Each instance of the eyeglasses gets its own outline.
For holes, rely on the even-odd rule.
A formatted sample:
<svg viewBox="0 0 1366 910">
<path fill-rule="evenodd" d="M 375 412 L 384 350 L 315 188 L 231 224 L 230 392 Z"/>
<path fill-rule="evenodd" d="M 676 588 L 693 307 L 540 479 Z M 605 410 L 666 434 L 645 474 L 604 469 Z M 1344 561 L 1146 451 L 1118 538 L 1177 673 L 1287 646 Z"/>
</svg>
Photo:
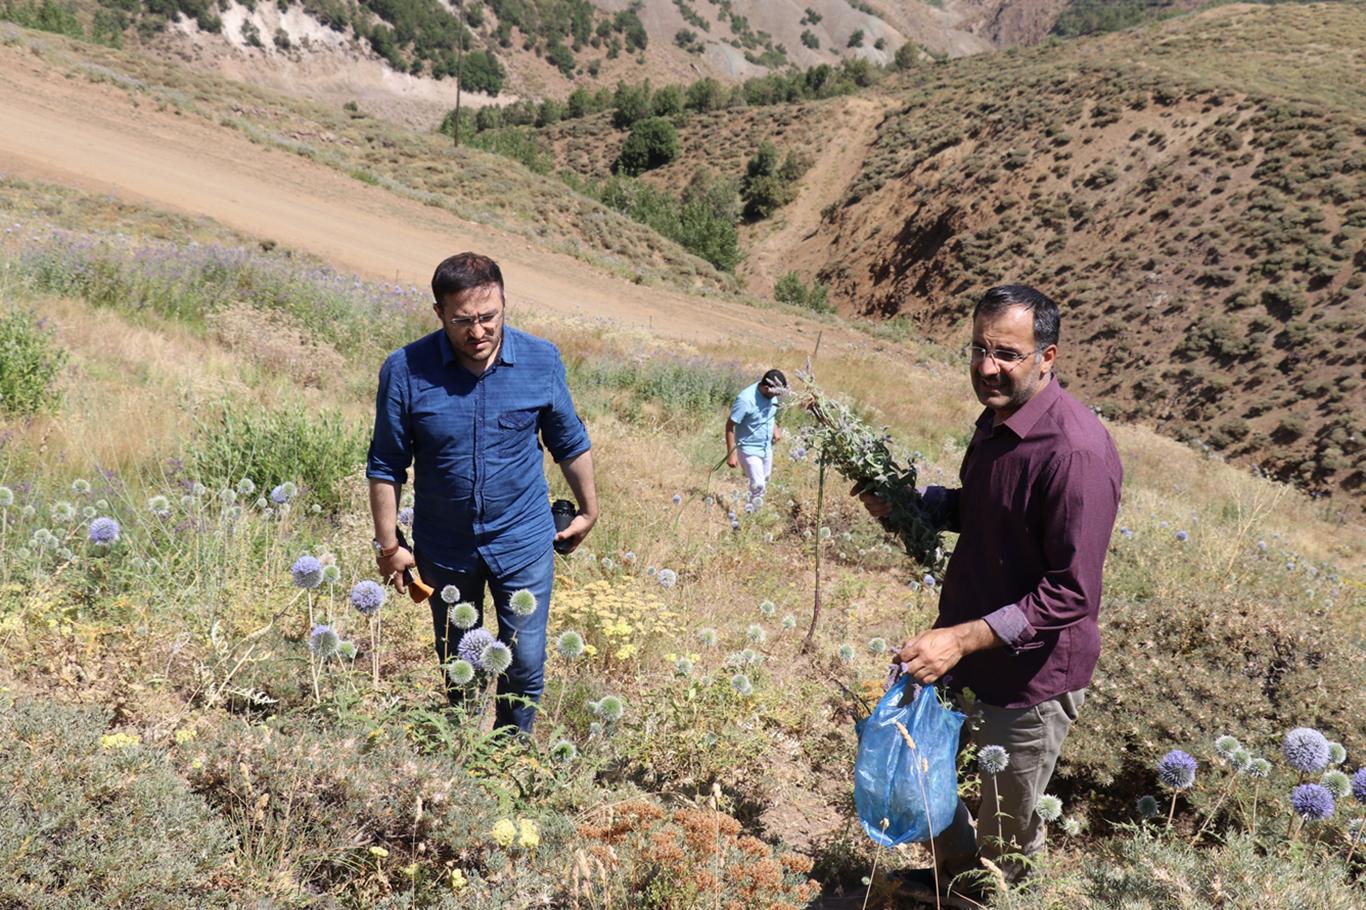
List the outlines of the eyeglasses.
<svg viewBox="0 0 1366 910">
<path fill-rule="evenodd" d="M 471 329 L 477 324 L 482 327 L 489 328 L 496 325 L 502 314 L 502 310 L 497 310 L 466 317 L 458 316 L 449 318 L 447 322 L 458 329 Z"/>
<path fill-rule="evenodd" d="M 1025 352 L 1019 352 L 1008 350 L 992 350 L 973 344 L 968 344 L 965 350 L 971 363 L 979 363 L 988 358 L 992 359 L 1000 368 L 1009 370 L 1027 358 L 1040 352 L 1039 349 Z"/>
</svg>

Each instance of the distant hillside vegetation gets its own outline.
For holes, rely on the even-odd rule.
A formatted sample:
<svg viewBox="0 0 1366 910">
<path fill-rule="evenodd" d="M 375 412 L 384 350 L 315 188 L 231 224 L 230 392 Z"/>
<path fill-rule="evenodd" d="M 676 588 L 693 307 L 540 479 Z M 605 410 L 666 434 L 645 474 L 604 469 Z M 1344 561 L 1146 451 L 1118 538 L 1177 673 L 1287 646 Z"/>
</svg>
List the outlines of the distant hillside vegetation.
<svg viewBox="0 0 1366 910">
<path fill-rule="evenodd" d="M 965 59 L 900 77 L 903 106 L 883 122 L 861 173 L 796 259 L 833 288 L 832 301 L 848 312 L 908 317 L 947 342 L 966 342 L 965 322 L 974 296 L 988 285 L 1013 280 L 1036 284 L 1067 304 L 1062 372 L 1108 412 L 1149 421 L 1318 492 L 1362 493 L 1366 347 L 1366 63 L 1366 10 L 1357 4 L 1227 9 L 1097 41 Z"/>
</svg>

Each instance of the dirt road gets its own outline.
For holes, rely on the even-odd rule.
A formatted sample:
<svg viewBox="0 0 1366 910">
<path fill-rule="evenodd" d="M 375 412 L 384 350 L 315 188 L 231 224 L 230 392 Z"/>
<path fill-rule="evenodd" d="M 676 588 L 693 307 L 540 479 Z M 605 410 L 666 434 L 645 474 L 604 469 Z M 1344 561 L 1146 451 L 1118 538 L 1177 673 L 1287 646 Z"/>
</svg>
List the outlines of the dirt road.
<svg viewBox="0 0 1366 910">
<path fill-rule="evenodd" d="M 112 86 L 63 76 L 38 57 L 12 46 L 0 48 L 0 172 L 104 193 L 165 209 L 207 216 L 239 231 L 319 256 L 338 269 L 375 279 L 425 286 L 436 263 L 454 251 L 474 249 L 494 254 L 504 268 L 511 303 L 563 315 L 609 322 L 664 338 L 701 343 L 762 336 L 781 346 L 809 347 L 821 325 L 776 312 L 634 285 L 567 256 L 546 252 L 525 240 L 362 183 L 335 170 L 281 150 L 258 146 L 235 130 L 130 101 L 129 94 Z M 868 337 L 826 327 L 822 347 L 867 347 Z"/>
</svg>

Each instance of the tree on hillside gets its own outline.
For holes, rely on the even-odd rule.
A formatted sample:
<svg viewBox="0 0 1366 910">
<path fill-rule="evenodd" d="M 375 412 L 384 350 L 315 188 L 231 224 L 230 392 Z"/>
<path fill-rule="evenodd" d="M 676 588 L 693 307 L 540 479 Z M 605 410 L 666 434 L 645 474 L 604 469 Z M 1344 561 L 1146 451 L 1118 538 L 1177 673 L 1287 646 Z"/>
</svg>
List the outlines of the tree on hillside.
<svg viewBox="0 0 1366 910">
<path fill-rule="evenodd" d="M 772 215 L 775 211 L 795 198 L 797 190 L 796 183 L 805 169 L 795 155 L 789 152 L 785 160 L 780 161 L 777 148 L 766 140 L 747 164 L 746 173 L 741 182 L 740 195 L 746 220 L 753 221 L 762 220 Z"/>
<path fill-rule="evenodd" d="M 908 41 L 899 47 L 894 56 L 894 64 L 897 69 L 904 70 L 912 69 L 919 63 L 920 49 L 914 42 Z"/>
<path fill-rule="evenodd" d="M 686 93 L 686 105 L 688 109 L 699 112 L 705 112 L 722 109 L 726 104 L 729 96 L 728 90 L 719 82 L 712 78 L 708 77 L 695 82 L 689 86 Z"/>
<path fill-rule="evenodd" d="M 638 85 L 631 85 L 619 80 L 613 98 L 613 126 L 619 129 L 627 129 L 637 122 L 650 116 L 651 112 L 652 90 L 648 79 Z"/>
<path fill-rule="evenodd" d="M 633 127 L 614 165 L 615 172 L 629 176 L 635 176 L 668 163 L 678 156 L 680 149 L 676 128 L 667 118 L 654 117 L 638 121 Z"/>
</svg>

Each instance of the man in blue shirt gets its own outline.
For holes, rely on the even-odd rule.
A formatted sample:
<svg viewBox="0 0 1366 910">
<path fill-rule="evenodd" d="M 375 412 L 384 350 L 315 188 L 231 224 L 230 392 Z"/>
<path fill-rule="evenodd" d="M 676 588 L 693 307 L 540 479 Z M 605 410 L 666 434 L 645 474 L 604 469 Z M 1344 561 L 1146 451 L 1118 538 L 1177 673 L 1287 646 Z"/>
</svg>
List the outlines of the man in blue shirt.
<svg viewBox="0 0 1366 910">
<path fill-rule="evenodd" d="M 447 614 L 456 601 L 473 603 L 482 622 L 485 585 L 491 589 L 499 627 L 498 636 L 513 652 L 512 664 L 497 682 L 496 724 L 530 731 L 543 687 L 547 621 L 554 571 L 552 542 L 569 552 L 581 542 L 597 521 L 598 509 L 589 438 L 567 388 L 565 368 L 554 344 L 504 325 L 505 301 L 501 269 L 487 256 L 464 252 L 441 262 L 432 278 L 434 308 L 442 328 L 388 355 L 379 373 L 375 424 L 366 467 L 379 573 L 404 592 L 404 572 L 416 565 L 424 581 L 439 592 L 430 598 L 436 650 L 442 665 L 455 657 L 466 631 L 450 622 Z M 556 534 L 543 467 L 542 442 L 558 464 L 579 506 L 568 528 Z M 398 503 L 409 465 L 414 467 L 413 551 L 399 545 L 397 534 Z M 508 605 L 513 594 L 523 589 L 535 595 L 535 609 L 523 614 Z M 448 683 L 448 695 L 454 705 L 466 694 Z M 451 603 L 440 594 L 451 584 L 459 594 Z"/>
<path fill-rule="evenodd" d="M 772 470 L 772 445 L 781 438 L 781 432 L 776 423 L 778 397 L 789 390 L 784 374 L 776 369 L 770 369 L 755 383 L 742 390 L 735 399 L 726 425 L 725 438 L 728 451 L 727 463 L 730 468 L 742 466 L 749 482 L 751 501 L 761 498 Z"/>
</svg>

